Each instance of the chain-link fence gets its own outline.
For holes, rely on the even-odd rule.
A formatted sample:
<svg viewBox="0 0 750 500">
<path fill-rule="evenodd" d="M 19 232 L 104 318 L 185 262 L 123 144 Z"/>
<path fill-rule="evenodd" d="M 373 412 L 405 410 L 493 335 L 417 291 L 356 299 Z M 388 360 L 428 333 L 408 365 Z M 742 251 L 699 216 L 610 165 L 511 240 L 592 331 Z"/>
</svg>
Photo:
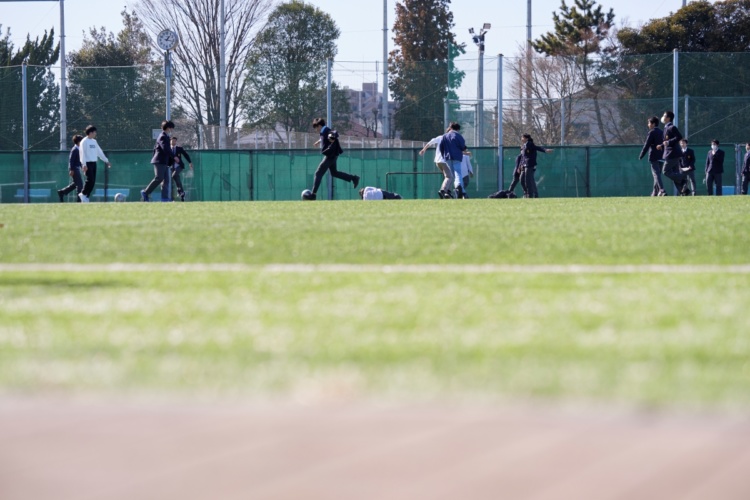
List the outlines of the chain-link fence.
<svg viewBox="0 0 750 500">
<path fill-rule="evenodd" d="M 302 191 L 312 186 L 314 173 L 321 159 L 320 153 L 313 150 L 265 150 L 189 151 L 195 169 L 185 171 L 183 181 L 189 201 L 298 200 Z M 566 146 L 556 147 L 551 154 L 540 155 L 536 176 L 541 197 L 647 196 L 651 193 L 653 182 L 649 165 L 645 160 L 638 160 L 640 146 Z M 406 199 L 435 199 L 443 177 L 434 165 L 434 149 L 421 156 L 418 149 L 355 149 L 346 149 L 338 161 L 338 169 L 361 177 L 360 186 L 375 186 L 400 193 Z M 92 201 L 112 201 L 115 193 L 124 191 L 128 201 L 138 201 L 140 192 L 153 177 L 150 151 L 105 151 L 114 166 L 110 169 L 101 167 Z M 485 197 L 511 182 L 518 148 L 502 148 L 502 165 L 496 148 L 472 148 L 474 176 L 466 188 L 470 197 Z M 60 151 L 30 152 L 30 202 L 58 202 L 57 191 L 70 182 L 67 172 L 67 153 Z M 19 152 L 0 152 L 0 203 L 23 203 L 24 188 L 23 155 Z M 724 181 L 726 194 L 738 193 L 744 146 L 739 144 L 722 146 L 726 153 Z M 324 186 L 319 193 L 319 199 L 358 199 L 358 192 L 348 183 L 334 179 L 329 190 Z M 708 147 L 699 146 L 694 148 L 698 159 L 697 170 L 699 194 L 703 194 L 700 182 Z M 68 196 L 67 201 L 76 201 L 74 192 Z"/>
</svg>

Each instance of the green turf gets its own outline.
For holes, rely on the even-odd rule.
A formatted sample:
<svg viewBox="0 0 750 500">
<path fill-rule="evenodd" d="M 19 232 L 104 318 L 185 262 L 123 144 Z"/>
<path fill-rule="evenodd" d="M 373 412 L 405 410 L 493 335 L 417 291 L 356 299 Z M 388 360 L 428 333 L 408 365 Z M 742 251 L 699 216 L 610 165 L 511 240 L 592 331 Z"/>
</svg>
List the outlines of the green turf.
<svg viewBox="0 0 750 500">
<path fill-rule="evenodd" d="M 114 262 L 158 262 L 164 259 L 174 262 L 308 263 L 528 263 L 746 263 L 750 262 L 750 198 L 736 196 L 722 198 L 640 198 L 524 200 L 410 201 L 376 203 L 350 202 L 292 202 L 149 204 L 62 204 L 0 206 L 0 262 Z"/>
<path fill-rule="evenodd" d="M 750 406 L 750 275 L 710 274 L 559 275 L 485 274 L 296 274 L 253 271 L 234 273 L 49 273 L 0 272 L 0 390 L 129 391 L 296 396 L 431 398 L 435 397 L 575 399 L 643 404 L 711 407 Z M 719 199 L 636 199 L 367 203 L 269 203 L 0 206 L 0 262 L 133 262 L 360 263 L 623 263 L 750 264 L 747 197 Z"/>
</svg>

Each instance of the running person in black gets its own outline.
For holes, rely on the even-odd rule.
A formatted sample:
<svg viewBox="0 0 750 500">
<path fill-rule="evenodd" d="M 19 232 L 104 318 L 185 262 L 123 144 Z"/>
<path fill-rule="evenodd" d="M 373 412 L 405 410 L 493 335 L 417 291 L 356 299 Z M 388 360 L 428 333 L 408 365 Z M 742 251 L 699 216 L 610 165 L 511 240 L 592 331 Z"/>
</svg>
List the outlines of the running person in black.
<svg viewBox="0 0 750 500">
<path fill-rule="evenodd" d="M 322 179 L 326 172 L 330 170 L 332 176 L 353 183 L 353 188 L 357 187 L 359 183 L 360 177 L 343 172 L 337 171 L 337 157 L 344 152 L 340 145 L 337 137 L 335 137 L 323 118 L 316 118 L 313 122 L 313 128 L 320 134 L 320 138 L 314 145 L 321 144 L 321 152 L 325 157 L 316 170 L 314 176 L 314 182 L 311 200 L 315 200 L 317 192 L 320 186 Z"/>
<path fill-rule="evenodd" d="M 72 139 L 74 144 L 69 156 L 69 175 L 71 178 L 71 183 L 63 189 L 57 191 L 60 202 L 64 202 L 64 197 L 75 189 L 78 195 L 82 192 L 83 186 L 81 171 L 82 166 L 79 146 L 83 138 L 81 135 L 74 135 Z M 76 202 L 81 202 L 81 198 L 77 195 Z"/>
</svg>

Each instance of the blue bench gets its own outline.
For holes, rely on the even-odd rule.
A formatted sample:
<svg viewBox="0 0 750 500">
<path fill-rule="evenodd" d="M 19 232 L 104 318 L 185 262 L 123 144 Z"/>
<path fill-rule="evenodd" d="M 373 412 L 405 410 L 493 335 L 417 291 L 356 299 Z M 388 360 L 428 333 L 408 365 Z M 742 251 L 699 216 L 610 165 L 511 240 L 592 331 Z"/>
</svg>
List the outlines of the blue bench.
<svg viewBox="0 0 750 500">
<path fill-rule="evenodd" d="M 107 190 L 107 200 L 114 200 L 115 195 L 122 193 L 126 198 L 129 196 L 130 188 L 122 188 L 108 187 Z M 99 188 L 94 191 L 91 197 L 100 200 L 104 198 L 105 191 L 103 188 Z"/>
<path fill-rule="evenodd" d="M 33 188 L 29 190 L 29 199 L 45 199 L 49 201 L 51 194 L 51 189 Z M 16 193 L 15 198 L 22 200 L 25 198 L 25 189 L 17 189 Z"/>
</svg>

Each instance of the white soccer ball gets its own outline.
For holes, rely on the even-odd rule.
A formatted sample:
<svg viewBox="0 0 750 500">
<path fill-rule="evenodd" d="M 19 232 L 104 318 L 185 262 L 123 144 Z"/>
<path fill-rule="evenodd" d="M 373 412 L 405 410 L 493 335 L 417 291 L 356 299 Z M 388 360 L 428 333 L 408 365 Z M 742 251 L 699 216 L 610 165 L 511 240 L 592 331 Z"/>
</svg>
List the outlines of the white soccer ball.
<svg viewBox="0 0 750 500">
<path fill-rule="evenodd" d="M 114 197 L 114 201 L 117 202 L 125 202 L 126 200 L 126 196 L 122 193 L 116 193 Z"/>
<path fill-rule="evenodd" d="M 305 189 L 301 194 L 301 199 L 304 201 L 308 201 L 312 200 L 312 198 L 313 194 L 311 190 L 307 189 Z"/>
</svg>

